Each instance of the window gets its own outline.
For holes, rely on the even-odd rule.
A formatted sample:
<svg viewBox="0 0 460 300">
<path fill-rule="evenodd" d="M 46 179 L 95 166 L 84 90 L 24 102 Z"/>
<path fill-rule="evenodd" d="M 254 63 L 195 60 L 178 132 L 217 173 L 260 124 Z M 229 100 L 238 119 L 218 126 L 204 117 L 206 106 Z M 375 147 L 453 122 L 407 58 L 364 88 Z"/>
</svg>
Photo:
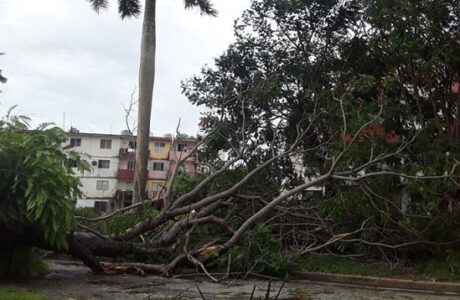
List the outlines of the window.
<svg viewBox="0 0 460 300">
<path fill-rule="evenodd" d="M 129 141 L 128 146 L 128 148 L 136 149 L 137 147 L 137 142 L 135 141 Z"/>
<path fill-rule="evenodd" d="M 164 171 L 164 163 L 156 162 L 154 162 L 153 165 L 153 171 Z"/>
<path fill-rule="evenodd" d="M 112 140 L 101 139 L 100 142 L 100 148 L 103 149 L 111 149 L 112 144 Z"/>
<path fill-rule="evenodd" d="M 162 189 L 161 185 L 158 183 L 152 183 L 152 191 L 157 192 L 161 191 Z"/>
<path fill-rule="evenodd" d="M 107 202 L 101 201 L 95 201 L 95 203 L 94 208 L 100 211 L 105 212 L 106 212 L 107 208 Z"/>
<path fill-rule="evenodd" d="M 70 146 L 73 147 L 80 147 L 81 145 L 81 138 L 71 138 L 70 141 Z"/>
<path fill-rule="evenodd" d="M 178 144 L 177 147 L 177 151 L 186 152 L 187 152 L 187 145 L 185 144 Z"/>
<path fill-rule="evenodd" d="M 108 181 L 106 180 L 98 180 L 96 185 L 96 189 L 99 190 L 108 190 Z"/>
<path fill-rule="evenodd" d="M 99 160 L 98 163 L 98 168 L 105 169 L 109 169 L 110 167 L 110 160 Z"/>
<path fill-rule="evenodd" d="M 127 169 L 130 170 L 134 170 L 135 168 L 135 161 L 128 161 Z"/>
<path fill-rule="evenodd" d="M 154 147 L 156 151 L 164 151 L 165 149 L 165 143 L 163 142 L 155 142 Z"/>
<path fill-rule="evenodd" d="M 77 161 L 74 159 L 70 159 L 69 157 L 68 163 L 71 168 L 76 168 L 77 166 Z"/>
</svg>

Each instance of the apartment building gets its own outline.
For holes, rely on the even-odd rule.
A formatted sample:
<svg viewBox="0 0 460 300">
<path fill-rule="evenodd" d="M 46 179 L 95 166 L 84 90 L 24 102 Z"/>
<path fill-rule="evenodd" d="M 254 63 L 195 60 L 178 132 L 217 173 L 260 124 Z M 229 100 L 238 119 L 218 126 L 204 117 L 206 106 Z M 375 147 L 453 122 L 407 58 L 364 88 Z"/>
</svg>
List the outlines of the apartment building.
<svg viewBox="0 0 460 300">
<path fill-rule="evenodd" d="M 62 146 L 70 146 L 71 149 L 80 153 L 81 157 L 91 165 L 93 170 L 81 173 L 74 169 L 75 174 L 80 180 L 83 196 L 76 200 L 76 207 L 93 207 L 104 212 L 108 212 L 130 204 L 132 200 L 133 183 L 135 166 L 136 144 L 136 137 L 123 133 L 119 135 L 92 133 L 83 133 L 73 128 L 69 133 L 69 140 Z M 196 139 L 188 139 L 175 142 L 169 137 L 151 137 L 149 143 L 148 179 L 146 188 L 147 196 L 151 199 L 161 193 L 178 159 L 185 158 L 196 144 Z M 196 170 L 196 161 L 195 156 L 189 156 L 180 170 L 194 174 Z"/>
<path fill-rule="evenodd" d="M 166 183 L 175 167 L 177 161 L 187 157 L 187 158 L 182 165 L 180 171 L 193 174 L 196 173 L 196 159 L 194 155 L 188 157 L 189 152 L 198 142 L 194 139 L 184 139 L 175 142 L 169 137 L 151 137 L 149 143 L 149 155 L 147 181 L 146 190 L 148 199 L 152 199 L 160 194 L 164 190 Z M 120 187 L 128 191 L 132 190 L 132 182 L 134 177 L 135 159 L 135 149 L 129 146 L 126 148 L 120 148 L 120 163 L 118 173 L 118 178 L 120 182 Z"/>
</svg>

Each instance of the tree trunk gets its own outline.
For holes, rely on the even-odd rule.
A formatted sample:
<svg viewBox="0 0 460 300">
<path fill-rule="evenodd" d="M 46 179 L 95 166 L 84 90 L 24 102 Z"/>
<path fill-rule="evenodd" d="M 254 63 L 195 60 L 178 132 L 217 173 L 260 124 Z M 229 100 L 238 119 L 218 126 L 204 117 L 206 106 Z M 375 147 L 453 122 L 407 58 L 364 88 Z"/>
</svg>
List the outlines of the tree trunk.
<svg viewBox="0 0 460 300">
<path fill-rule="evenodd" d="M 134 184 L 133 203 L 144 201 L 146 198 L 146 183 L 148 174 L 147 171 L 149 152 L 149 146 L 150 124 L 153 92 L 155 73 L 156 32 L 155 24 L 156 12 L 156 0 L 145 0 L 145 6 L 142 36 L 140 65 L 139 74 L 139 90 L 138 113 L 137 143 L 136 156 L 136 167 L 134 179 Z"/>
</svg>

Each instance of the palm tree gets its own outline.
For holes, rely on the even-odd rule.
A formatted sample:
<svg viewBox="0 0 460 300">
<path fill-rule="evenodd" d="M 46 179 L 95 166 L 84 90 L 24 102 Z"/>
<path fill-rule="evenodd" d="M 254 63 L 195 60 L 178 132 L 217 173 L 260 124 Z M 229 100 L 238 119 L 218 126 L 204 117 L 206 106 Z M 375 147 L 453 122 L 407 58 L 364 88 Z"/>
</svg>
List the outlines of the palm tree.
<svg viewBox="0 0 460 300">
<path fill-rule="evenodd" d="M 148 151 L 153 90 L 155 75 L 156 32 L 156 0 L 144 0 L 144 14 L 142 36 L 139 75 L 138 125 L 137 132 L 136 171 L 135 169 L 134 184 L 133 202 L 142 202 L 146 197 L 145 193 L 147 177 Z M 119 0 L 119 12 L 122 19 L 129 17 L 137 17 L 141 11 L 141 7 L 140 0 Z M 185 8 L 191 8 L 198 7 L 203 15 L 217 16 L 217 12 L 213 7 L 209 0 L 184 0 Z M 108 7 L 108 0 L 88 0 L 97 12 Z"/>
</svg>

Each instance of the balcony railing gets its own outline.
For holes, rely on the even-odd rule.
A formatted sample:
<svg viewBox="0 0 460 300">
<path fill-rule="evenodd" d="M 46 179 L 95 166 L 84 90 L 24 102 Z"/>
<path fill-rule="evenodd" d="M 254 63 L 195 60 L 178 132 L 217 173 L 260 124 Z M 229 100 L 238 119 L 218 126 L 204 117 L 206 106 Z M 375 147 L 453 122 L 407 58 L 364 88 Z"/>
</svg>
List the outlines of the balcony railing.
<svg viewBox="0 0 460 300">
<path fill-rule="evenodd" d="M 117 177 L 119 180 L 123 180 L 132 181 L 134 178 L 134 170 L 122 169 L 118 169 L 117 176 Z M 147 171 L 146 174 L 147 178 L 149 178 L 149 171 Z"/>
<path fill-rule="evenodd" d="M 134 170 L 120 169 L 118 171 L 117 178 L 120 180 L 133 180 L 134 178 Z"/>
</svg>

